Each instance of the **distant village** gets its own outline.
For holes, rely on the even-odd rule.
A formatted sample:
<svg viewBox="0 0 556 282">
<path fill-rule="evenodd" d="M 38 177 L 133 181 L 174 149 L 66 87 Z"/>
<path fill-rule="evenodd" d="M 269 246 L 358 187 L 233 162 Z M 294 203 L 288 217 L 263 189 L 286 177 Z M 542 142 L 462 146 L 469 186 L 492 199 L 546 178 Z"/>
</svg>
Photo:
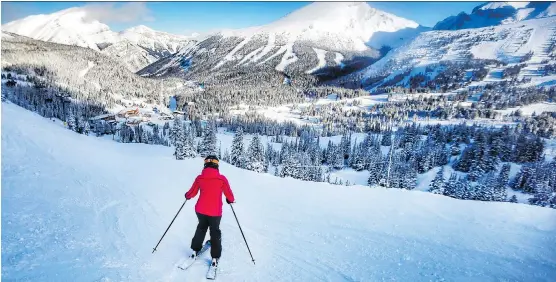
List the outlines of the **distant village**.
<svg viewBox="0 0 556 282">
<path fill-rule="evenodd" d="M 139 104 L 133 103 L 127 103 L 132 105 L 131 107 L 127 107 L 116 113 L 110 113 L 96 116 L 88 120 L 91 125 L 101 120 L 111 125 L 115 125 L 119 123 L 124 123 L 129 126 L 135 126 L 145 122 L 148 126 L 153 126 L 156 124 L 162 125 L 167 121 L 172 120 L 179 116 L 184 116 L 186 113 L 182 111 L 165 109 L 160 109 L 156 106 L 152 107 L 143 103 Z"/>
</svg>

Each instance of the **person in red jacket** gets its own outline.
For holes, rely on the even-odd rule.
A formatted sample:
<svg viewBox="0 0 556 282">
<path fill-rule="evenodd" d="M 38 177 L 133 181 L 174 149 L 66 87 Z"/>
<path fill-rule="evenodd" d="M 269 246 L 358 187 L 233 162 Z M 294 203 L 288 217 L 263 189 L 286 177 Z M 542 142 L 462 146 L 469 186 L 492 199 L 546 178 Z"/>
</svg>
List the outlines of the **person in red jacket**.
<svg viewBox="0 0 556 282">
<path fill-rule="evenodd" d="M 185 198 L 189 200 L 195 197 L 200 190 L 200 196 L 194 208 L 198 218 L 198 223 L 195 234 L 191 243 L 191 249 L 194 251 L 190 258 L 195 259 L 202 246 L 208 228 L 210 227 L 210 232 L 211 254 L 213 262 L 217 263 L 222 251 L 221 242 L 221 230 L 219 229 L 222 213 L 222 195 L 223 193 L 228 204 L 234 203 L 235 199 L 227 178 L 219 173 L 219 161 L 217 157 L 213 155 L 208 155 L 204 161 L 204 167 L 201 174 L 197 176 L 189 191 L 185 194 Z"/>
</svg>

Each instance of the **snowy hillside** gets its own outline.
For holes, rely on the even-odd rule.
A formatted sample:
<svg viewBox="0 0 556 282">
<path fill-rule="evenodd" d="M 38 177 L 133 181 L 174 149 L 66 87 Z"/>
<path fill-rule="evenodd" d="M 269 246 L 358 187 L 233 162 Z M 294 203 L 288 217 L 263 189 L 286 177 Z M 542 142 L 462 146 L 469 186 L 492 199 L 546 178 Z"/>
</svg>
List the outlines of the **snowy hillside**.
<svg viewBox="0 0 556 282">
<path fill-rule="evenodd" d="M 398 280 L 403 281 L 460 280 L 487 281 L 491 280 L 550 281 L 556 274 L 556 245 L 556 210 L 518 204 L 463 201 L 416 191 L 377 189 L 359 186 L 345 187 L 280 178 L 238 169 L 223 162 L 221 170 L 228 178 L 238 200 L 234 207 L 257 264 L 252 264 L 244 242 L 229 207 L 225 207 L 221 226 L 223 233 L 223 251 L 219 281 L 365 281 Z M 186 272 L 177 269 L 176 264 L 187 255 L 196 220 L 193 210 L 194 202 L 187 202 L 155 254 L 150 252 L 183 202 L 183 195 L 201 168 L 202 159 L 174 160 L 171 148 L 138 144 L 121 144 L 105 139 L 76 134 L 42 117 L 11 104 L 2 103 L 2 277 L 7 280 L 184 281 L 205 279 L 207 257 Z"/>
<path fill-rule="evenodd" d="M 556 15 L 556 3 L 550 2 L 489 2 L 474 8 L 471 14 L 462 12 L 456 16 L 452 16 L 445 19 L 436 24 L 433 29 L 438 30 L 454 30 L 472 28 L 477 28 L 519 22 L 525 20 L 547 17 Z"/>
<path fill-rule="evenodd" d="M 530 20 L 517 23 L 482 28 L 451 31 L 431 31 L 422 33 L 409 43 L 393 50 L 380 60 L 352 77 L 356 76 L 360 79 L 376 82 L 375 87 L 387 85 L 400 85 L 409 86 L 410 78 L 420 74 L 425 76 L 423 84 L 445 72 L 451 73 L 459 70 L 462 74 L 465 70 L 474 71 L 487 67 L 487 71 L 496 71 L 496 65 L 500 67 L 497 71 L 502 73 L 507 68 L 521 62 L 525 63 L 526 67 L 522 69 L 520 74 L 536 77 L 543 75 L 542 68 L 554 60 L 551 56 L 556 38 L 556 17 L 550 17 L 541 19 Z"/>
<path fill-rule="evenodd" d="M 183 51 L 193 47 L 196 42 L 194 39 L 186 36 L 180 36 L 153 30 L 145 26 L 137 26 L 118 33 L 120 40 L 102 50 L 102 52 L 123 61 L 131 71 L 136 72 L 160 59 L 173 54 L 179 51 Z"/>
<path fill-rule="evenodd" d="M 96 20 L 93 20 L 87 17 L 87 11 L 82 8 L 75 7 L 46 15 L 34 15 L 2 25 L 2 30 L 25 36 L 39 40 L 69 45 L 73 45 L 90 48 L 96 50 L 100 50 L 99 44 L 110 44 L 117 41 L 117 34 L 110 30 L 108 26 Z"/>
<path fill-rule="evenodd" d="M 131 70 L 135 72 L 161 58 L 177 52 L 194 44 L 195 40 L 189 37 L 169 34 L 164 32 L 156 31 L 144 26 L 133 27 L 118 33 L 110 30 L 108 26 L 90 17 L 86 8 L 76 7 L 45 15 L 34 15 L 2 25 L 2 30 L 40 40 L 50 42 L 84 47 L 103 52 L 120 60 Z"/>
<path fill-rule="evenodd" d="M 178 89 L 185 90 L 188 83 L 172 79 L 164 80 L 154 80 L 141 77 L 129 71 L 124 64 L 92 49 L 41 41 L 2 31 L 2 91 L 4 96 L 12 96 L 20 102 L 28 99 L 41 101 L 41 107 L 48 108 L 50 113 L 57 112 L 64 116 L 69 107 L 60 105 L 51 106 L 52 99 L 63 97 L 64 103 L 72 101 L 81 108 L 86 103 L 96 109 L 94 115 L 100 114 L 102 110 L 119 110 L 134 103 L 141 104 L 147 103 L 154 104 L 163 104 L 170 94 L 175 94 Z M 7 75 L 17 77 L 14 81 L 14 87 L 6 88 L 5 79 Z M 35 110 L 39 109 L 37 102 L 33 102 Z"/>
<path fill-rule="evenodd" d="M 355 56 L 362 56 L 371 62 L 383 55 L 378 49 L 384 45 L 398 45 L 400 38 L 410 39 L 423 30 L 417 23 L 375 9 L 363 2 L 354 3 L 342 2 L 316 2 L 299 9 L 279 20 L 267 25 L 237 30 L 223 31 L 199 43 L 196 48 L 182 52 L 172 57 L 150 66 L 140 73 L 148 75 L 162 75 L 185 71 L 188 74 L 220 72 L 256 68 L 264 68 L 294 74 L 314 73 L 325 67 L 343 67 L 350 64 L 363 63 Z M 388 42 L 386 34 L 398 32 L 402 32 L 390 38 L 392 43 Z M 184 62 L 189 66 L 183 71 Z M 374 36 L 381 38 L 375 43 Z"/>
</svg>

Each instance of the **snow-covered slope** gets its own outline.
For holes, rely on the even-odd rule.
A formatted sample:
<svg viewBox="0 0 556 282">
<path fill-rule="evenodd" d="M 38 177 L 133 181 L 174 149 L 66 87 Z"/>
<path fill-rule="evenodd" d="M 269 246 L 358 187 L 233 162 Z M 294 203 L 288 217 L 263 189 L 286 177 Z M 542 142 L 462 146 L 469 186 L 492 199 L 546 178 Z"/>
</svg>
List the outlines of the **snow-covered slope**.
<svg viewBox="0 0 556 282">
<path fill-rule="evenodd" d="M 220 170 L 228 177 L 237 199 L 234 208 L 257 264 L 253 265 L 231 209 L 225 205 L 221 227 L 223 234 L 223 250 L 219 281 L 480 281 L 552 281 L 556 273 L 556 210 L 511 203 L 463 201 L 423 192 L 355 186 L 346 187 L 280 178 L 239 169 L 223 163 Z M 105 139 L 76 134 L 49 120 L 10 104 L 2 103 L 2 275 L 5 280 L 108 281 L 180 281 L 203 280 L 207 269 L 207 256 L 185 273 L 175 265 L 188 254 L 190 242 L 196 226 L 193 201 L 186 204 L 154 254 L 151 251 L 183 202 L 183 195 L 201 169 L 202 159 L 173 160 L 172 148 L 140 144 L 124 144 Z"/>
<path fill-rule="evenodd" d="M 192 46 L 196 41 L 191 37 L 175 35 L 153 30 L 145 26 L 133 27 L 118 33 L 110 30 L 108 26 L 91 18 L 87 10 L 81 7 L 76 7 L 45 15 L 34 15 L 2 25 L 2 30 L 44 41 L 90 48 L 102 52 L 119 59 L 132 71 L 136 71 L 154 62 L 159 59 Z"/>
<path fill-rule="evenodd" d="M 90 48 L 95 50 L 99 50 L 99 44 L 110 44 L 117 41 L 117 33 L 110 30 L 108 26 L 96 20 L 90 19 L 87 15 L 87 11 L 82 8 L 77 7 L 67 9 L 47 15 L 42 14 L 38 15 L 34 15 L 2 25 L 2 30 L 44 41 Z"/>
<path fill-rule="evenodd" d="M 435 31 L 423 32 L 412 41 L 388 53 L 384 58 L 357 74 L 361 78 L 366 79 L 376 77 L 384 77 L 389 80 L 400 74 L 406 73 L 407 77 L 421 73 L 432 79 L 444 70 L 441 64 L 447 63 L 462 64 L 470 63 L 473 59 L 484 60 L 492 60 L 504 63 L 513 64 L 523 62 L 539 68 L 550 62 L 555 62 L 550 56 L 556 36 L 556 17 L 549 17 L 490 27 L 449 31 Z"/>
<path fill-rule="evenodd" d="M 550 2 L 489 2 L 478 6 L 469 14 L 462 12 L 456 16 L 451 16 L 441 21 L 435 25 L 433 29 L 438 30 L 454 30 L 472 28 L 477 28 L 518 22 L 531 19 L 547 17 L 555 15 L 556 7 L 556 3 Z"/>
<path fill-rule="evenodd" d="M 153 30 L 145 26 L 139 26 L 130 28 L 118 33 L 119 41 L 103 49 L 102 52 L 111 56 L 121 59 L 127 65 L 129 69 L 135 72 L 160 59 L 175 53 L 181 50 L 186 50 L 194 46 L 196 41 L 188 36 L 180 36 Z"/>
<path fill-rule="evenodd" d="M 237 70 L 243 67 L 253 67 L 262 66 L 291 74 L 298 73 L 314 72 L 326 66 L 338 66 L 341 62 L 335 59 L 341 56 L 345 64 L 356 56 L 365 56 L 372 60 L 384 55 L 374 49 L 386 45 L 397 45 L 400 37 L 412 38 L 422 30 L 417 23 L 375 9 L 363 2 L 354 3 L 344 2 L 316 2 L 299 9 L 279 20 L 267 25 L 237 30 L 228 30 L 220 32 L 199 43 L 196 48 L 176 55 L 144 70 L 143 74 L 159 75 L 182 71 L 181 65 L 185 59 L 190 62 L 192 67 L 186 70 L 191 73 Z M 404 29 L 403 34 L 394 37 L 392 44 L 384 40 L 372 44 L 374 35 L 381 35 L 382 39 L 387 38 L 380 33 L 394 33 Z"/>
<path fill-rule="evenodd" d="M 2 39 L 1 52 L 2 58 L 1 65 L 3 71 L 18 72 L 32 79 L 30 83 L 34 86 L 34 82 L 44 82 L 51 87 L 53 95 L 61 91 L 57 88 L 62 88 L 64 93 L 79 101 L 92 103 L 105 106 L 108 110 L 125 106 L 125 99 L 133 100 L 137 99 L 161 102 L 164 95 L 175 94 L 176 88 L 183 87 L 186 83 L 177 79 L 163 80 L 154 80 L 141 77 L 129 71 L 124 64 L 99 52 L 86 48 L 42 41 L 2 31 Z M 29 81 L 17 81 L 22 85 L 26 85 Z M 31 91 L 38 91 L 32 87 Z"/>
</svg>

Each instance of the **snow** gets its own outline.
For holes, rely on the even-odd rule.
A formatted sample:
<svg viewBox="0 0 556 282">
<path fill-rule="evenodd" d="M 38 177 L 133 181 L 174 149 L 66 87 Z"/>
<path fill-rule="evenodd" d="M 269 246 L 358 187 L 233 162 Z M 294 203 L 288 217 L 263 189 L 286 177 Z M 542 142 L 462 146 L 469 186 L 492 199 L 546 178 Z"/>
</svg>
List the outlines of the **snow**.
<svg viewBox="0 0 556 282">
<path fill-rule="evenodd" d="M 226 63 L 226 62 L 237 59 L 237 58 L 234 57 L 234 54 L 244 47 L 244 45 L 248 43 L 251 39 L 252 38 L 246 38 L 239 44 L 235 46 L 236 47 L 229 52 L 223 59 L 223 60 L 218 63 L 213 69 L 216 69 L 220 67 Z"/>
<path fill-rule="evenodd" d="M 268 35 L 268 42 L 266 46 L 262 49 L 262 51 L 255 56 L 253 57 L 251 61 L 256 62 L 258 61 L 271 51 L 275 46 L 275 42 L 276 38 L 275 34 L 271 33 L 269 34 Z"/>
<path fill-rule="evenodd" d="M 556 271 L 556 244 L 556 210 L 521 204 L 463 201 L 424 192 L 354 186 L 346 187 L 279 178 L 238 169 L 222 163 L 221 171 L 228 177 L 237 199 L 234 208 L 257 264 L 253 265 L 231 210 L 225 206 L 221 226 L 224 238 L 219 281 L 369 281 L 392 280 L 411 281 L 450 280 L 482 281 L 489 280 L 520 280 L 551 281 Z M 207 269 L 205 258 L 185 273 L 175 267 L 187 254 L 195 226 L 194 202 L 187 203 L 153 255 L 151 251 L 183 202 L 183 195 L 201 168 L 201 158 L 179 161 L 173 160 L 171 148 L 141 144 L 121 144 L 108 139 L 79 135 L 35 114 L 3 102 L 2 109 L 2 199 L 2 277 L 7 280 L 105 281 L 178 281 L 203 280 Z"/>
<path fill-rule="evenodd" d="M 313 68 L 305 72 L 308 74 L 310 74 L 326 66 L 326 59 L 325 61 L 326 52 L 328 51 L 312 47 L 316 54 L 318 59 L 318 65 Z M 340 53 L 335 53 L 338 54 Z M 336 57 L 337 59 L 337 54 Z"/>
<path fill-rule="evenodd" d="M 342 61 L 344 58 L 344 57 L 341 53 L 337 52 L 336 51 L 335 56 L 334 62 L 338 65 L 343 66 Z"/>
<path fill-rule="evenodd" d="M 498 58 L 499 50 L 503 43 L 502 41 L 485 41 L 471 47 L 470 51 L 474 58 L 479 59 L 492 59 L 494 60 Z"/>
<path fill-rule="evenodd" d="M 253 108 L 257 112 L 264 115 L 267 118 L 282 122 L 286 121 L 289 122 L 293 122 L 300 125 L 308 124 L 312 124 L 314 125 L 318 123 L 319 117 L 306 116 L 302 116 L 298 110 L 294 110 L 294 108 L 298 109 L 302 109 L 314 104 L 318 107 L 324 105 L 334 103 L 346 103 L 345 110 L 350 109 L 367 109 L 375 104 L 388 102 L 388 94 L 372 95 L 349 99 L 336 100 L 336 95 L 331 93 L 327 98 L 314 100 L 306 103 L 290 104 L 274 107 L 265 107 L 241 105 L 230 110 L 230 114 L 237 115 L 246 113 L 249 108 Z M 358 106 L 348 106 L 356 100 L 359 104 Z M 428 94 L 422 94 L 425 96 Z"/>
<path fill-rule="evenodd" d="M 111 31 L 108 25 L 91 18 L 91 11 L 84 7 L 74 7 L 46 15 L 34 15 L 2 25 L 2 30 L 29 37 L 34 39 L 68 45 L 72 45 L 89 48 L 99 51 L 124 62 L 130 71 L 135 72 L 165 56 L 175 53 L 179 50 L 191 48 L 196 42 L 192 37 L 171 34 L 153 30 L 143 25 L 130 28 L 120 32 Z"/>
<path fill-rule="evenodd" d="M 2 25 L 3 30 L 40 40 L 69 45 L 74 45 L 99 50 L 97 43 L 112 43 L 116 41 L 117 34 L 111 31 L 108 26 L 96 20 L 91 20 L 88 16 L 86 9 L 79 7 L 66 9 L 55 13 L 46 15 L 42 14 L 38 15 L 34 15 Z"/>
<path fill-rule="evenodd" d="M 522 8 L 526 7 L 529 3 L 530 2 L 491 2 L 481 7 L 480 10 L 490 10 L 497 9 L 505 7 L 512 7 L 516 9 Z"/>
<path fill-rule="evenodd" d="M 362 2 L 314 2 L 299 9 L 276 21 L 266 25 L 236 30 L 223 30 L 219 34 L 226 37 L 233 36 L 248 38 L 258 34 L 281 37 L 290 43 L 297 40 L 313 42 L 320 48 L 350 51 L 360 51 L 369 50 L 366 44 L 375 32 L 393 32 L 407 28 L 418 28 L 418 24 L 414 22 L 373 8 L 366 3 Z"/>
<path fill-rule="evenodd" d="M 293 51 L 293 43 L 292 43 L 285 45 L 285 52 L 283 56 L 282 57 L 281 62 L 274 68 L 278 71 L 284 72 L 286 67 L 290 64 L 291 64 L 297 61 L 298 57 L 296 55 Z"/>
<path fill-rule="evenodd" d="M 436 175 L 441 168 L 442 167 L 436 167 L 424 173 L 420 174 L 417 175 L 417 183 L 418 183 L 415 189 L 417 191 L 428 191 L 430 187 L 429 186 L 430 184 L 434 179 Z"/>
<path fill-rule="evenodd" d="M 537 16 L 538 18 L 543 17 L 550 17 L 556 15 L 556 3 L 554 2 L 550 3 L 550 4 L 547 9 Z"/>
<path fill-rule="evenodd" d="M 520 109 L 522 113 L 523 116 L 531 116 L 534 112 L 538 115 L 542 113 L 543 112 L 556 112 L 556 103 L 544 102 L 540 103 L 536 103 L 527 105 L 526 106 L 510 108 L 503 110 L 496 110 L 496 111 L 506 115 L 510 114 L 518 109 Z"/>
<path fill-rule="evenodd" d="M 368 175 L 367 171 L 358 172 L 350 168 L 348 169 L 344 169 L 330 172 L 330 178 L 331 182 L 334 182 L 337 177 L 338 181 L 342 180 L 341 181 L 345 184 L 348 180 L 350 185 L 354 185 L 356 184 L 363 185 L 367 185 Z"/>
<path fill-rule="evenodd" d="M 79 72 L 79 77 L 84 77 L 91 68 L 95 66 L 94 62 L 90 61 L 88 61 L 88 65 L 87 68 L 86 68 Z"/>
</svg>

